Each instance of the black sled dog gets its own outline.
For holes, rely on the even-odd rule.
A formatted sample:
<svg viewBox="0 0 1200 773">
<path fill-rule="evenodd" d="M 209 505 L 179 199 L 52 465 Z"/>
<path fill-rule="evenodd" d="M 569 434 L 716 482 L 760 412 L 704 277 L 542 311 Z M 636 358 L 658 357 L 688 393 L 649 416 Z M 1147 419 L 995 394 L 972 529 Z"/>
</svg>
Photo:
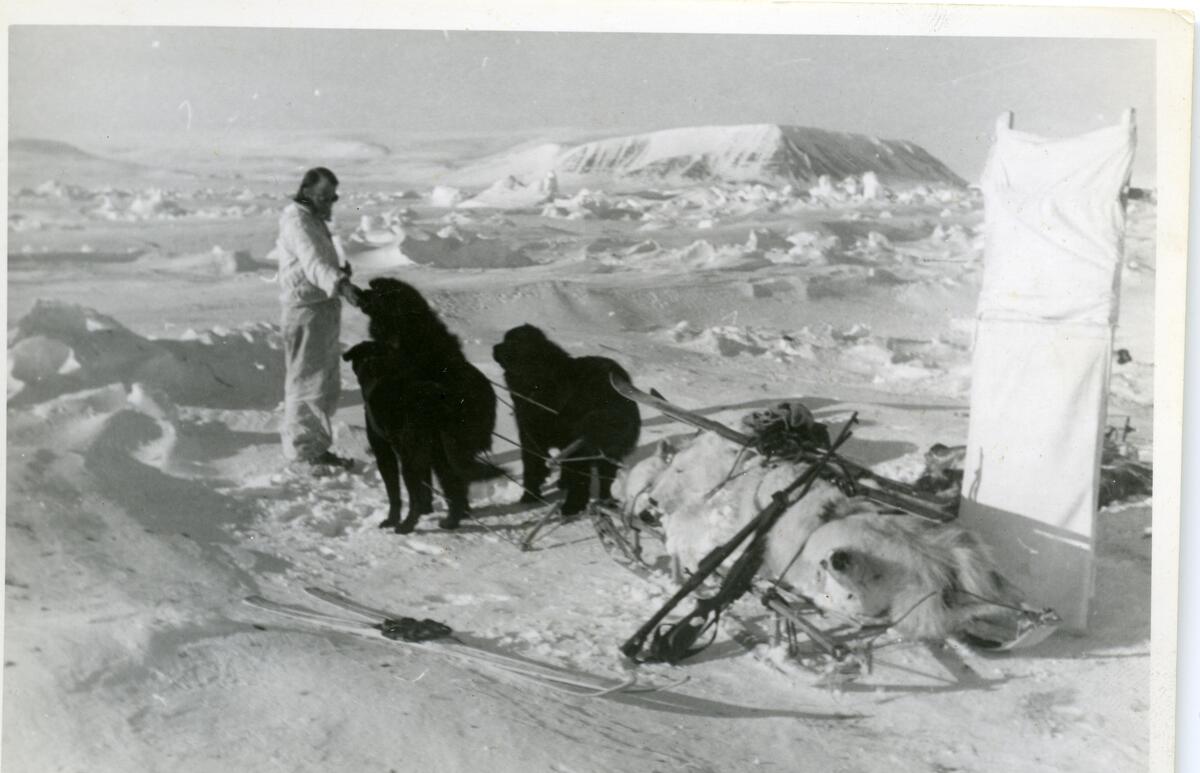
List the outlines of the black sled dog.
<svg viewBox="0 0 1200 773">
<path fill-rule="evenodd" d="M 598 499 L 609 499 L 618 463 L 636 448 L 641 423 L 638 405 L 617 393 L 611 385 L 610 374 L 629 380 L 629 376 L 619 364 L 609 358 L 592 356 L 574 357 L 548 339 L 538 327 L 526 324 L 507 331 L 502 342 L 493 347 L 493 358 L 503 368 L 507 385 L 514 394 L 514 407 L 521 448 L 525 492 L 521 501 L 536 502 L 549 471 L 544 459 L 552 448 L 565 451 L 559 486 L 567 492 L 562 513 L 570 516 L 583 510 L 590 497 L 593 471 L 598 479 Z"/>
<path fill-rule="evenodd" d="M 368 439 L 390 501 L 387 519 L 380 526 L 403 534 L 412 532 L 421 516 L 433 512 L 432 473 L 436 475 L 449 512 L 438 523 L 443 529 L 456 529 L 469 510 L 468 491 L 470 481 L 491 478 L 500 470 L 478 460 L 478 455 L 490 449 L 496 409 L 494 388 L 481 372 L 466 360 L 460 343 L 416 289 L 401 280 L 376 277 L 365 291 L 361 310 L 368 316 L 370 338 L 345 352 L 342 359 L 351 362 L 361 388 L 365 407 Z M 400 475 L 410 498 L 407 515 L 401 520 Z"/>
</svg>

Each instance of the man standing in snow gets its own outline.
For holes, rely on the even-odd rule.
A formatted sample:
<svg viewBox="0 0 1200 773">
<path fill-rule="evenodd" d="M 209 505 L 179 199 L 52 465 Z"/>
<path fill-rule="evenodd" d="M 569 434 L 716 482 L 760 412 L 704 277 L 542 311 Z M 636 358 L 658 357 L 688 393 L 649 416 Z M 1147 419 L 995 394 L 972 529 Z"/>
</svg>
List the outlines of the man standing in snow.
<svg viewBox="0 0 1200 773">
<path fill-rule="evenodd" d="M 349 469 L 354 461 L 332 453 L 332 420 L 340 395 L 340 329 L 341 299 L 358 308 L 362 291 L 350 282 L 350 267 L 342 267 L 326 222 L 331 219 L 333 202 L 337 201 L 338 178 L 329 170 L 320 166 L 307 171 L 293 200 L 281 214 L 275 252 L 279 262 L 279 279 L 281 286 L 283 344 L 286 370 L 284 414 L 281 435 L 284 455 L 289 461 L 314 469 L 330 467 Z"/>
</svg>

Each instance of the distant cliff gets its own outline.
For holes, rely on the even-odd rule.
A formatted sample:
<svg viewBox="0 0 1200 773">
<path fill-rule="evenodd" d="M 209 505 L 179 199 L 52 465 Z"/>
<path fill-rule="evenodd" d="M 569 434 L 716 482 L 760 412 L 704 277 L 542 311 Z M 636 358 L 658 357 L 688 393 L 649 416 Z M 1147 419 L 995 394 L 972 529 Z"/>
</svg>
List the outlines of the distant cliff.
<svg viewBox="0 0 1200 773">
<path fill-rule="evenodd" d="M 828 131 L 813 128 L 764 124 L 758 125 L 690 127 L 599 140 L 565 147 L 550 144 L 494 156 L 459 170 L 453 177 L 464 183 L 495 180 L 506 174 L 528 178 L 554 171 L 563 182 L 600 183 L 606 180 L 635 180 L 645 184 L 662 183 L 676 185 L 717 182 L 746 182 L 812 184 L 823 174 L 836 180 L 872 170 L 886 185 L 945 184 L 965 186 L 965 181 L 923 148 L 904 140 L 883 140 L 863 135 Z"/>
</svg>

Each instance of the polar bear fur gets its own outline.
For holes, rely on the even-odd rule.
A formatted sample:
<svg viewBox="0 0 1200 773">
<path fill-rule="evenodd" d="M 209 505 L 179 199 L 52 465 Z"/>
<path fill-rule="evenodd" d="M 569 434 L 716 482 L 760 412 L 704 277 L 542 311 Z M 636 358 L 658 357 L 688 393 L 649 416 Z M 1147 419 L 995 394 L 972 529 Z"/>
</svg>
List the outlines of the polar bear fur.
<svg viewBox="0 0 1200 773">
<path fill-rule="evenodd" d="M 779 576 L 823 611 L 855 624 L 894 623 L 896 632 L 913 639 L 944 639 L 970 620 L 1001 608 L 978 597 L 1008 604 L 1019 603 L 1019 594 L 996 570 L 986 546 L 973 534 L 956 525 L 931 523 L 912 516 L 885 514 L 872 502 L 861 497 L 849 498 L 830 482 L 819 478 L 806 496 L 787 510 L 769 533 L 763 570 L 772 578 Z M 711 549 L 727 541 L 769 504 L 773 494 L 791 484 L 807 466 L 779 461 L 765 466 L 755 453 L 715 434 L 704 433 L 679 441 L 661 443 L 654 454 L 628 471 L 623 481 L 625 510 L 631 516 L 652 506 L 662 513 L 667 550 L 676 566 L 692 570 Z"/>
</svg>

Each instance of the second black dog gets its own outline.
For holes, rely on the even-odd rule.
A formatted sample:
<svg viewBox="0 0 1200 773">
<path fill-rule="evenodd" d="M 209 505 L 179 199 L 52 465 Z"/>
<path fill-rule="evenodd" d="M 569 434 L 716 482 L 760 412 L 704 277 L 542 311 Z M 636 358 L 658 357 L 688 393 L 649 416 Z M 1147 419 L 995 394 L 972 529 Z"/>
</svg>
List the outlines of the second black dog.
<svg viewBox="0 0 1200 773">
<path fill-rule="evenodd" d="M 570 516 L 583 510 L 589 500 L 593 470 L 598 478 L 598 498 L 611 498 L 611 485 L 617 470 L 617 463 L 636 448 L 641 423 L 638 405 L 616 393 L 610 382 L 611 373 L 629 379 L 625 370 L 610 358 L 589 356 L 575 358 L 548 339 L 541 329 L 528 324 L 511 329 L 493 349 L 493 357 L 503 368 L 507 385 L 514 394 L 514 407 L 521 448 L 526 503 L 536 501 L 549 472 L 545 459 L 551 449 L 567 450 L 561 471 L 559 487 L 567 491 L 562 513 Z"/>
<path fill-rule="evenodd" d="M 372 340 L 359 343 L 342 356 L 353 365 L 364 398 L 368 439 L 387 492 L 390 510 L 381 527 L 393 527 L 397 533 L 410 533 L 422 515 L 433 512 L 432 474 L 436 474 L 449 511 L 438 525 L 454 530 L 469 510 L 468 491 L 470 481 L 492 477 L 499 470 L 476 459 L 479 454 L 490 449 L 495 420 L 495 392 L 486 377 L 465 358 L 459 339 L 449 331 L 418 291 L 407 283 L 389 278 L 376 278 L 364 292 L 362 309 L 370 319 L 369 330 Z M 400 518 L 402 502 L 399 486 L 401 474 L 410 499 L 407 517 Z"/>
</svg>

